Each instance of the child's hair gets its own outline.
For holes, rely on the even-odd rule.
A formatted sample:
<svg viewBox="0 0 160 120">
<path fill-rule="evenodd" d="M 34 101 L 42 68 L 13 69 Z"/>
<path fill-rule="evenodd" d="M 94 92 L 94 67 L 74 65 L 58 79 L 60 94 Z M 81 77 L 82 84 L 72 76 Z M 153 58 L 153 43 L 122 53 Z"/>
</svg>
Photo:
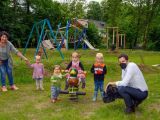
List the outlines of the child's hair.
<svg viewBox="0 0 160 120">
<path fill-rule="evenodd" d="M 80 57 L 79 53 L 75 52 L 73 52 L 71 56 L 75 55 L 75 57 L 76 55 L 79 59 Z"/>
<path fill-rule="evenodd" d="M 104 58 L 102 53 L 97 53 L 96 55 L 96 59 L 97 57 L 103 60 L 101 61 L 104 62 Z"/>
<path fill-rule="evenodd" d="M 59 65 L 54 65 L 53 71 L 56 67 L 57 68 L 61 71 L 61 66 Z"/>
<path fill-rule="evenodd" d="M 37 59 L 41 59 L 41 56 L 37 55 L 34 57 Z"/>
</svg>

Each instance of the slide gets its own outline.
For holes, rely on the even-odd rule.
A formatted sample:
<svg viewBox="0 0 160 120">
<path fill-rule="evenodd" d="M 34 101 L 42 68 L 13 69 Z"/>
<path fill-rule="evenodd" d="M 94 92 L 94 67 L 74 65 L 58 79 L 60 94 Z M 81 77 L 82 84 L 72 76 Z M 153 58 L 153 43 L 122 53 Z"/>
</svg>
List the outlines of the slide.
<svg viewBox="0 0 160 120">
<path fill-rule="evenodd" d="M 99 51 L 99 49 L 94 48 L 87 39 L 85 39 L 83 40 L 88 47 L 92 50 Z"/>
</svg>

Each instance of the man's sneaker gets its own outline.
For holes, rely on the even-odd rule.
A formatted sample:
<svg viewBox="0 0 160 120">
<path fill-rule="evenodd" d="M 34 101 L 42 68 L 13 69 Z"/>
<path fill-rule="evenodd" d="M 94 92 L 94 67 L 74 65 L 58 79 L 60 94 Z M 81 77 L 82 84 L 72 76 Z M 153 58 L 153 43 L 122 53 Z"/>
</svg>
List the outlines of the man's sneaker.
<svg viewBox="0 0 160 120">
<path fill-rule="evenodd" d="M 141 104 L 141 101 L 135 101 L 134 103 L 134 107 L 138 107 L 139 104 Z"/>
<path fill-rule="evenodd" d="M 135 108 L 133 107 L 127 107 L 125 110 L 125 111 L 126 114 L 130 114 L 135 112 Z"/>
<path fill-rule="evenodd" d="M 12 90 L 18 90 L 19 88 L 14 85 L 13 85 L 9 88 Z"/>
<path fill-rule="evenodd" d="M 4 92 L 8 91 L 6 87 L 7 86 L 2 86 L 2 92 Z"/>
</svg>

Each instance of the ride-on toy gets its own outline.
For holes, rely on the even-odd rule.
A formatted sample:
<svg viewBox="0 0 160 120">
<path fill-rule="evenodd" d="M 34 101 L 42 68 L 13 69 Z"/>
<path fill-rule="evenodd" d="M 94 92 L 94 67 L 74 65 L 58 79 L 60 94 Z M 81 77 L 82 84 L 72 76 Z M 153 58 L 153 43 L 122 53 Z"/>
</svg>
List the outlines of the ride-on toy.
<svg viewBox="0 0 160 120">
<path fill-rule="evenodd" d="M 79 91 L 79 86 L 80 82 L 77 76 L 78 72 L 77 69 L 73 68 L 69 71 L 69 78 L 67 80 L 68 86 L 69 84 L 68 90 L 60 91 L 61 94 L 69 94 L 69 99 L 73 101 L 78 101 L 78 95 L 86 95 L 86 92 L 83 92 Z"/>
</svg>

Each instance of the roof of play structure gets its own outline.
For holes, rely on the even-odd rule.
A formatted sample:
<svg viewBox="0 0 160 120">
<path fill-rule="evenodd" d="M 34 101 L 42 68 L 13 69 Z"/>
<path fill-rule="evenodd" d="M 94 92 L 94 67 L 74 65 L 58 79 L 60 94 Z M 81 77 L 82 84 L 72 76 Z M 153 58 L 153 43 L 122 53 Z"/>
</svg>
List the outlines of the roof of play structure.
<svg viewBox="0 0 160 120">
<path fill-rule="evenodd" d="M 89 19 L 88 22 L 93 22 L 96 26 L 98 29 L 99 30 L 105 30 L 106 26 L 106 23 L 102 21 L 100 21 Z"/>
<path fill-rule="evenodd" d="M 88 28 L 88 20 L 87 19 L 76 19 L 76 22 L 78 22 L 76 24 L 78 23 L 78 26 L 82 26 L 86 28 Z M 75 18 L 73 20 L 75 20 Z M 76 26 L 77 26 L 77 25 Z"/>
</svg>

